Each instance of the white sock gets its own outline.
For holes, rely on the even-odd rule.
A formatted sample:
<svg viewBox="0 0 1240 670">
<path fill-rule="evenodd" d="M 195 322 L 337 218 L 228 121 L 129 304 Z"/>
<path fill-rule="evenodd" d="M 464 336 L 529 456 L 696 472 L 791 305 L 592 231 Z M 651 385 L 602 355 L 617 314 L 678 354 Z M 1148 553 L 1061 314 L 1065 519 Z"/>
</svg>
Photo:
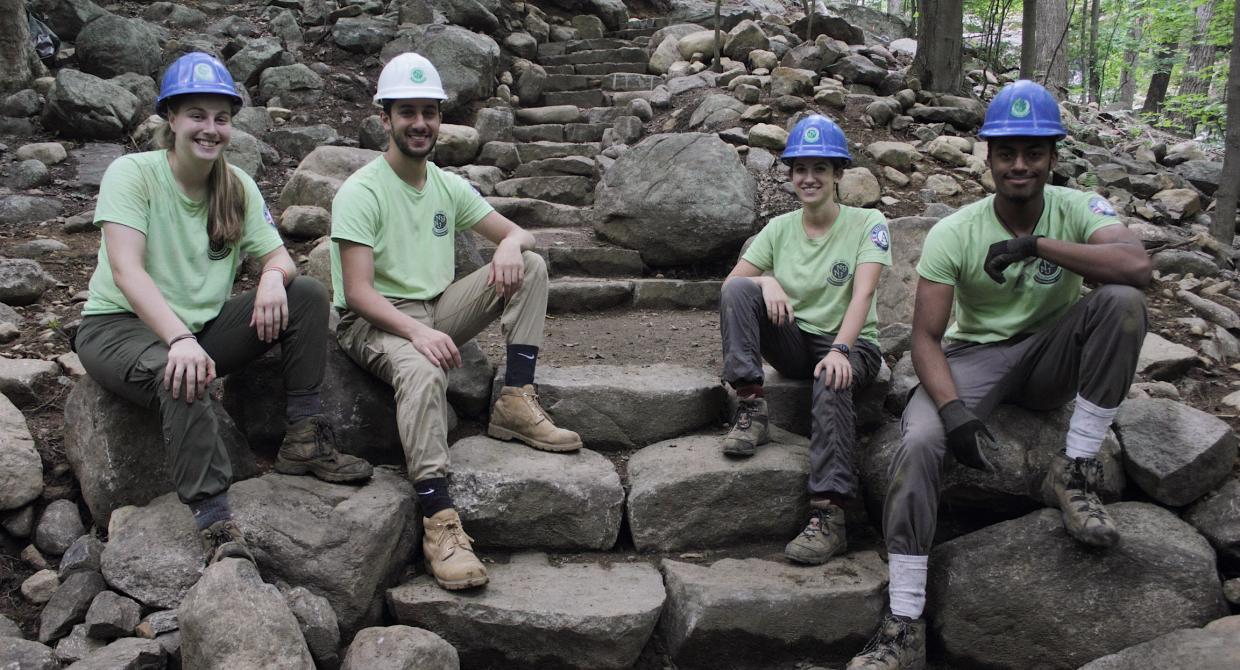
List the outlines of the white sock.
<svg viewBox="0 0 1240 670">
<path fill-rule="evenodd" d="M 1102 408 L 1088 401 L 1078 394 L 1075 401 L 1075 408 L 1071 418 L 1066 440 L 1066 453 L 1069 458 L 1094 458 L 1099 452 L 1101 444 L 1117 413 L 1118 408 Z"/>
<path fill-rule="evenodd" d="M 928 568 L 928 556 L 888 554 L 890 607 L 892 614 L 913 619 L 921 618 L 925 605 Z"/>
</svg>

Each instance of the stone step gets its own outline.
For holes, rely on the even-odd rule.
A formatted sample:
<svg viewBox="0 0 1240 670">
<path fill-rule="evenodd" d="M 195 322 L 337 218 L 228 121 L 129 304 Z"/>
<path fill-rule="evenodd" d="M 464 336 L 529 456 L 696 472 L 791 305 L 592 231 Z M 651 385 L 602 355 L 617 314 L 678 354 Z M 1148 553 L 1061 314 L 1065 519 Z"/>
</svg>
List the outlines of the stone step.
<svg viewBox="0 0 1240 670">
<path fill-rule="evenodd" d="M 608 550 L 616 544 L 623 515 L 624 492 L 619 476 L 611 462 L 597 452 L 586 449 L 573 453 L 552 453 L 533 449 L 519 442 L 504 442 L 480 435 L 465 438 L 452 445 L 449 451 L 452 467 L 452 483 L 455 504 L 477 547 L 530 548 L 570 550 Z"/>
<path fill-rule="evenodd" d="M 541 65 L 585 64 L 596 63 L 618 63 L 622 62 L 637 63 L 646 63 L 649 56 L 643 48 L 637 47 L 624 47 L 621 48 L 579 51 L 560 55 L 549 55 L 538 59 Z"/>
<path fill-rule="evenodd" d="M 544 554 L 517 554 L 508 562 L 489 565 L 490 583 L 483 589 L 450 592 L 441 588 L 426 574 L 386 591 L 388 608 L 399 623 L 429 630 L 449 641 L 460 653 L 462 667 L 558 667 L 615 670 L 632 667 L 651 636 L 666 599 L 660 572 L 647 563 L 614 561 L 606 563 L 570 562 L 551 566 Z M 504 664 L 494 665 L 496 655 Z"/>
<path fill-rule="evenodd" d="M 596 38 L 594 39 L 576 40 L 565 42 L 549 42 L 538 45 L 538 60 L 541 65 L 546 59 L 567 54 L 601 50 L 614 50 L 634 47 L 633 43 L 629 40 L 610 38 Z"/>
<path fill-rule="evenodd" d="M 575 105 L 581 107 L 590 107 L 605 106 L 608 101 L 602 90 L 598 89 L 575 91 L 549 91 L 543 93 L 543 101 L 545 105 Z"/>
<path fill-rule="evenodd" d="M 578 143 L 562 142 L 539 142 L 516 143 L 515 147 L 520 163 L 527 163 L 552 158 L 558 158 L 570 156 L 578 156 L 593 157 L 601 153 L 602 149 L 599 143 L 595 142 Z"/>
<path fill-rule="evenodd" d="M 516 198 L 488 196 L 487 200 L 498 212 L 527 229 L 554 228 L 593 227 L 594 213 L 592 208 L 577 207 L 528 198 Z"/>
<path fill-rule="evenodd" d="M 611 126 L 607 124 L 592 124 L 571 123 L 567 124 L 543 124 L 519 126 L 513 126 L 513 138 L 518 142 L 547 141 L 562 142 L 596 142 L 601 141 L 604 131 Z"/>
<path fill-rule="evenodd" d="M 630 456 L 627 470 L 630 488 L 627 504 L 629 527 L 637 550 L 668 551 L 711 548 L 752 541 L 788 541 L 804 526 L 809 510 L 806 488 L 809 465 L 808 440 L 772 426 L 770 442 L 758 448 L 755 456 L 739 460 L 726 457 L 720 449 L 721 434 L 682 435 L 650 445 Z"/>
<path fill-rule="evenodd" d="M 495 186 L 495 194 L 502 197 L 520 197 L 537 199 L 569 205 L 580 206 L 591 205 L 594 200 L 594 180 L 588 177 L 572 176 L 545 176 L 543 177 L 520 177 L 499 182 Z"/>
<path fill-rule="evenodd" d="M 582 115 L 582 110 L 574 105 L 557 105 L 553 106 L 532 107 L 515 110 L 514 121 L 519 125 L 533 125 L 580 122 Z"/>
<path fill-rule="evenodd" d="M 764 365 L 764 392 L 768 401 L 769 417 L 772 424 L 794 433 L 808 436 L 810 432 L 813 379 L 794 379 L 785 377 L 768 365 Z M 875 429 L 890 418 L 884 407 L 886 398 L 892 387 L 892 371 L 883 360 L 879 371 L 872 383 L 854 394 L 854 408 L 857 426 L 863 429 Z M 735 398 L 730 396 L 730 409 L 735 410 Z"/>
<path fill-rule="evenodd" d="M 640 62 L 634 62 L 632 63 L 608 63 L 578 64 L 573 66 L 575 74 L 590 75 L 603 75 L 615 73 L 630 73 L 646 74 L 648 71 L 647 64 Z M 554 67 L 565 67 L 563 66 L 551 66 Z"/>
<path fill-rule="evenodd" d="M 584 74 L 590 74 L 587 72 L 578 72 L 576 69 L 577 66 L 571 65 L 545 65 L 547 66 L 542 66 L 547 75 L 561 75 Z"/>
<path fill-rule="evenodd" d="M 610 106 L 602 106 L 598 107 L 594 107 L 583 110 L 582 115 L 587 123 L 600 124 L 610 124 L 620 117 L 628 115 L 628 111 L 621 108 Z"/>
<path fill-rule="evenodd" d="M 640 309 L 718 309 L 720 280 L 637 279 L 627 280 L 603 280 L 567 277 L 551 281 L 548 307 L 550 311 L 560 313 L 576 313 L 602 310 L 620 306 L 628 306 Z"/>
<path fill-rule="evenodd" d="M 599 77 L 582 74 L 552 74 L 547 77 L 543 87 L 544 94 L 549 92 L 578 91 L 599 87 Z"/>
<path fill-rule="evenodd" d="M 661 28 L 655 27 L 647 28 L 629 28 L 608 32 L 605 36 L 617 39 L 630 40 L 640 37 L 650 37 Z"/>
<path fill-rule="evenodd" d="M 719 668 L 725 658 L 729 667 L 773 667 L 776 663 L 812 660 L 819 665 L 840 667 L 861 648 L 875 629 L 883 613 L 888 569 L 875 551 L 862 551 L 838 556 L 822 567 L 799 566 L 780 561 L 726 558 L 705 566 L 665 558 L 661 562 L 668 598 L 659 627 L 669 655 L 678 668 Z"/>
<path fill-rule="evenodd" d="M 538 373 L 538 388 L 541 404 L 557 425 L 578 432 L 587 448 L 602 451 L 633 449 L 719 424 L 727 399 L 716 372 L 676 364 L 643 365 L 600 365 L 540 367 Z M 805 472 L 802 471 L 801 483 L 780 493 L 785 496 L 805 495 Z M 493 395 L 498 393 L 503 381 L 503 369 L 497 371 L 493 384 Z M 770 510 L 762 505 L 755 505 L 755 512 L 760 508 Z M 805 441 L 794 435 L 790 439 Z"/>
<path fill-rule="evenodd" d="M 580 277 L 629 277 L 640 276 L 645 268 L 638 252 L 609 245 L 599 242 L 591 230 L 586 228 L 569 229 L 533 229 L 537 244 L 534 250 L 547 261 L 549 273 L 553 277 L 571 276 Z M 489 262 L 494 252 L 494 247 L 489 241 L 478 237 L 478 250 L 484 261 Z"/>
<path fill-rule="evenodd" d="M 657 75 L 629 73 L 614 73 L 603 76 L 601 80 L 601 86 L 604 91 L 650 91 L 663 82 L 663 78 Z"/>
<path fill-rule="evenodd" d="M 582 176 L 596 178 L 600 175 L 596 159 L 580 156 L 568 156 L 561 158 L 551 158 L 523 164 L 518 167 L 512 177 L 551 176 L 565 175 L 570 176 Z"/>
</svg>

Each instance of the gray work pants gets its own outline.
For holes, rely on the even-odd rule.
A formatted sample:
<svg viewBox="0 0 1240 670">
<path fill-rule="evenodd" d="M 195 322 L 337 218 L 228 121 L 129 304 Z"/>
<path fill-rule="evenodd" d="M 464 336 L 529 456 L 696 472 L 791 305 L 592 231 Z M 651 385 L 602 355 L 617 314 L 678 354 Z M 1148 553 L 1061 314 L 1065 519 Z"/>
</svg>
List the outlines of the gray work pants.
<svg viewBox="0 0 1240 670">
<path fill-rule="evenodd" d="M 1051 410 L 1079 396 L 1102 408 L 1115 408 L 1123 400 L 1133 379 L 1146 329 L 1146 311 L 1143 293 L 1134 287 L 1105 284 L 1078 301 L 1054 326 L 1030 336 L 986 344 L 961 343 L 948 346 L 945 353 L 960 400 L 984 421 L 1000 402 L 1013 403 L 1032 410 Z M 884 530 L 889 553 L 903 555 L 929 555 L 936 528 L 938 496 L 946 450 L 945 432 L 935 404 L 923 387 L 915 389 L 902 416 L 902 442 L 890 467 L 890 482 L 884 506 Z"/>
<path fill-rule="evenodd" d="M 768 317 L 760 286 L 748 278 L 732 278 L 725 283 L 721 295 L 721 332 L 724 362 L 723 380 L 734 387 L 762 383 L 764 379 L 762 360 L 766 359 L 780 374 L 793 379 L 812 379 L 815 366 L 829 352 L 835 336 L 810 334 L 793 324 L 774 325 Z M 811 467 L 808 486 L 810 494 L 855 498 L 859 483 L 853 466 L 856 441 L 853 393 L 871 382 L 881 368 L 881 356 L 878 346 L 859 339 L 851 349 L 849 357 L 853 375 L 851 388 L 844 390 L 829 389 L 824 375 L 813 381 L 811 419 Z"/>
</svg>

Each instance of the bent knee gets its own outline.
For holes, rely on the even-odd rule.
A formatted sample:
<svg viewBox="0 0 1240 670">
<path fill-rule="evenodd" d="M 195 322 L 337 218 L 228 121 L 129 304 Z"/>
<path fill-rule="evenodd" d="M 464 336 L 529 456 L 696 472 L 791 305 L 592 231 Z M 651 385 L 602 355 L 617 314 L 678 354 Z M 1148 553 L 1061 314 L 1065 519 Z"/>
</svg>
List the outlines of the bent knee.
<svg viewBox="0 0 1240 670">
<path fill-rule="evenodd" d="M 761 290 L 757 283 L 750 277 L 731 277 L 724 282 L 721 288 L 721 302 L 725 302 L 741 299 L 754 295 L 761 295 Z"/>
<path fill-rule="evenodd" d="M 526 250 L 522 252 L 524 264 L 524 271 L 526 276 L 547 276 L 547 267 L 546 260 L 540 255 L 533 251 Z"/>
<path fill-rule="evenodd" d="M 290 302 L 299 302 L 303 301 L 312 304 L 321 304 L 326 305 L 328 301 L 328 292 L 325 286 L 317 279 L 303 275 L 294 278 L 286 288 L 286 292 Z"/>
</svg>

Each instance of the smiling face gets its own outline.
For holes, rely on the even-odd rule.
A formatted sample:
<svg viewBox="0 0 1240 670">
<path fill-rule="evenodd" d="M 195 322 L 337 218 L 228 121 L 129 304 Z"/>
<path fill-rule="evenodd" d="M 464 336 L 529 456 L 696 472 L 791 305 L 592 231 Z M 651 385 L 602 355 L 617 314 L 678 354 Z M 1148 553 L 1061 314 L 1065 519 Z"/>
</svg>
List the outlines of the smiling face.
<svg viewBox="0 0 1240 670">
<path fill-rule="evenodd" d="M 1016 204 L 1023 204 L 1032 200 L 1041 194 L 1057 162 L 1057 155 L 1054 141 L 1046 138 L 1032 137 L 992 138 L 989 143 L 987 163 L 995 184 L 997 196 Z"/>
<path fill-rule="evenodd" d="M 791 182 L 802 205 L 812 206 L 834 202 L 836 183 L 840 180 L 841 173 L 832 159 L 818 157 L 796 158 L 791 167 Z"/>
<path fill-rule="evenodd" d="M 440 101 L 433 99 L 405 99 L 394 101 L 386 112 L 380 116 L 390 136 L 392 146 L 405 156 L 417 160 L 425 160 L 434 148 L 437 139 L 441 121 L 439 113 Z"/>
<path fill-rule="evenodd" d="M 233 102 L 230 98 L 220 95 L 191 95 L 176 99 L 169 108 L 168 123 L 175 139 L 173 146 L 178 153 L 186 158 L 210 162 L 216 160 L 225 150 L 231 137 Z"/>
</svg>

